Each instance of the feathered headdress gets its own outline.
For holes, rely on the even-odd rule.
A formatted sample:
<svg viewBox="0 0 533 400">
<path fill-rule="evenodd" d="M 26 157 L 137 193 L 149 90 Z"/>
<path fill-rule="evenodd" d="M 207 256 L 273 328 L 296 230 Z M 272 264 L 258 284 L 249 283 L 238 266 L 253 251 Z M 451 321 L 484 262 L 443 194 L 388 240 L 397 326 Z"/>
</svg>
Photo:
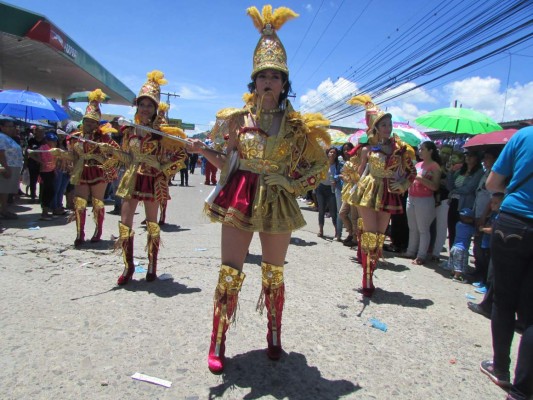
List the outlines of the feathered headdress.
<svg viewBox="0 0 533 400">
<path fill-rule="evenodd" d="M 266 69 L 274 69 L 289 74 L 286 51 L 282 43 L 276 33 L 288 20 L 298 17 L 298 14 L 286 7 L 279 7 L 273 11 L 271 5 L 265 5 L 262 10 L 262 15 L 256 7 L 251 7 L 247 9 L 247 14 L 251 17 L 254 24 L 261 34 L 261 37 L 255 49 L 253 59 L 253 68 L 251 76 L 253 78 L 259 72 Z"/>
<path fill-rule="evenodd" d="M 365 119 L 368 127 L 367 132 L 369 134 L 373 131 L 375 127 L 379 120 L 386 116 L 392 117 L 392 115 L 383 111 L 376 105 L 372 101 L 372 99 L 368 94 L 361 95 L 355 96 L 348 100 L 346 104 L 357 106 L 364 106 L 366 110 L 365 115 Z"/>
<path fill-rule="evenodd" d="M 163 71 L 154 70 L 146 74 L 148 79 L 141 88 L 135 102 L 138 105 L 139 100 L 143 97 L 147 97 L 151 99 L 159 106 L 160 100 L 160 86 L 169 83 L 164 77 Z"/>
<path fill-rule="evenodd" d="M 100 103 L 106 99 L 106 95 L 101 89 L 97 89 L 89 93 L 88 97 L 89 103 L 87 106 L 85 114 L 83 118 L 88 118 L 100 122 L 101 116 Z"/>
</svg>

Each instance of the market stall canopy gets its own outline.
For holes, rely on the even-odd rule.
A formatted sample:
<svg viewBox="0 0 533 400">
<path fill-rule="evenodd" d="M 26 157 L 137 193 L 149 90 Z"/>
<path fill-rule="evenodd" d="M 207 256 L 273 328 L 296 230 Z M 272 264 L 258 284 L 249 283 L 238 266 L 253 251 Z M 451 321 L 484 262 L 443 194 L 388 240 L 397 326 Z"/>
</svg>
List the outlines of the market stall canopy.
<svg viewBox="0 0 533 400">
<path fill-rule="evenodd" d="M 2 89 L 26 89 L 64 101 L 71 93 L 99 88 L 109 95 L 111 99 L 110 103 L 121 105 L 131 105 L 136 96 L 129 88 L 85 51 L 75 42 L 44 16 L 4 3 L 0 2 L 0 73 L 2 80 Z"/>
</svg>

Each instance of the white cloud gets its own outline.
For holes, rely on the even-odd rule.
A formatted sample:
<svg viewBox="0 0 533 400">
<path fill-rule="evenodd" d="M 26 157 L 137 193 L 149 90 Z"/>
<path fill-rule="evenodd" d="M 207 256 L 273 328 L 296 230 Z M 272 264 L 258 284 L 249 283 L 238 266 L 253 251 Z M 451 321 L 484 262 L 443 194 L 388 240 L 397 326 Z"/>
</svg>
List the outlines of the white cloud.
<svg viewBox="0 0 533 400">
<path fill-rule="evenodd" d="M 199 100 L 212 99 L 216 98 L 215 93 L 212 89 L 208 89 L 197 85 L 181 85 L 177 91 L 177 93 L 182 99 L 193 100 Z"/>
<path fill-rule="evenodd" d="M 321 109 L 335 102 L 342 100 L 358 90 L 356 84 L 344 78 L 339 78 L 335 83 L 329 78 L 320 83 L 317 89 L 308 90 L 305 94 L 300 97 L 300 106 L 303 112 L 312 112 Z"/>
<path fill-rule="evenodd" d="M 304 8 L 307 12 L 312 12 L 313 10 L 313 9 L 312 5 L 308 3 L 308 4 L 305 5 Z"/>
<path fill-rule="evenodd" d="M 464 108 L 471 108 L 488 115 L 497 121 L 507 121 L 530 118 L 533 116 L 533 111 L 531 107 L 533 100 L 533 81 L 524 84 L 516 83 L 507 90 L 507 100 L 504 86 L 502 87 L 500 80 L 492 77 L 473 77 L 454 82 L 445 86 L 444 89 L 451 106 L 456 99 Z"/>
</svg>

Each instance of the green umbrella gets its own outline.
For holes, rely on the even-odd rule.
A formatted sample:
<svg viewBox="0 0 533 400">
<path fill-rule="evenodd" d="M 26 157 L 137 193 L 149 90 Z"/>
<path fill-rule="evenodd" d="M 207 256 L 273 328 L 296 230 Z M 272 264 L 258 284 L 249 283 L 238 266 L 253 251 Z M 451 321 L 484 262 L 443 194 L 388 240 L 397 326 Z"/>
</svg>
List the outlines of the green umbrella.
<svg viewBox="0 0 533 400">
<path fill-rule="evenodd" d="M 80 92 L 76 92 L 72 93 L 67 97 L 66 101 L 71 102 L 82 102 L 89 103 L 88 96 L 91 92 L 89 91 L 82 91 Z M 104 102 L 105 103 L 107 103 L 110 99 L 110 97 L 106 95 Z"/>
<path fill-rule="evenodd" d="M 458 134 L 478 134 L 502 130 L 502 127 L 489 117 L 479 112 L 470 109 L 449 107 L 432 111 L 419 117 L 415 121 L 417 124 L 442 131 L 450 132 Z"/>
</svg>

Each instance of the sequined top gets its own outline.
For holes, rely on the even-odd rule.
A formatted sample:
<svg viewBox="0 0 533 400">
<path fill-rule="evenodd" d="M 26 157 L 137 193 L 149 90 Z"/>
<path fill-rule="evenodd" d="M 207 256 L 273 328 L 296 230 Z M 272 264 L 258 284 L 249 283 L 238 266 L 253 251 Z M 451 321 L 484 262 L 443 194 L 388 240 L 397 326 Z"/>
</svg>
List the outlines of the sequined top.
<svg viewBox="0 0 533 400">
<path fill-rule="evenodd" d="M 105 182 L 110 182 L 117 177 L 117 166 L 118 162 L 114 158 L 108 157 L 99 145 L 78 140 L 74 136 L 71 140 L 70 152 L 73 154 L 73 169 L 71 175 L 71 183 L 75 185 L 79 184 L 82 174 L 84 168 L 91 167 L 95 167 L 102 170 Z M 109 135 L 103 134 L 98 131 L 91 140 L 98 143 L 104 143 L 118 149 L 118 145 Z"/>
<path fill-rule="evenodd" d="M 148 133 L 144 135 L 140 135 L 136 133 L 134 127 L 124 130 L 124 134 L 121 153 L 117 153 L 117 157 L 125 164 L 126 168 L 125 172 L 117 190 L 117 196 L 127 199 L 132 197 L 135 187 L 137 176 L 145 177 L 154 179 L 154 183 L 155 193 L 152 193 L 157 201 L 169 200 L 168 191 L 168 178 L 184 167 L 187 154 L 183 148 L 177 148 L 169 149 L 164 146 L 160 137 L 155 134 Z"/>
<path fill-rule="evenodd" d="M 327 165 L 327 158 L 314 130 L 322 128 L 307 123 L 306 116 L 294 111 L 290 106 L 282 114 L 278 135 L 268 136 L 256 123 L 255 109 L 225 109 L 218 113 L 217 118 L 223 116 L 226 129 L 235 129 L 235 133 L 219 130 L 218 134 L 226 136 L 230 134 L 236 135 L 238 162 L 234 168 L 228 168 L 229 156 L 221 174 L 219 184 L 223 187 L 230 180 L 235 170 L 246 171 L 259 175 L 257 189 L 250 199 L 252 214 L 235 216 L 236 212 L 212 203 L 208 200 L 205 212 L 214 220 L 231 224 L 239 228 L 251 231 L 260 231 L 276 233 L 291 231 L 304 226 L 305 222 L 295 198 L 313 189 L 326 177 Z M 264 176 L 278 173 L 286 178 L 292 190 L 276 185 L 270 186 L 265 183 Z M 240 195 L 228 193 L 224 196 Z"/>
</svg>

